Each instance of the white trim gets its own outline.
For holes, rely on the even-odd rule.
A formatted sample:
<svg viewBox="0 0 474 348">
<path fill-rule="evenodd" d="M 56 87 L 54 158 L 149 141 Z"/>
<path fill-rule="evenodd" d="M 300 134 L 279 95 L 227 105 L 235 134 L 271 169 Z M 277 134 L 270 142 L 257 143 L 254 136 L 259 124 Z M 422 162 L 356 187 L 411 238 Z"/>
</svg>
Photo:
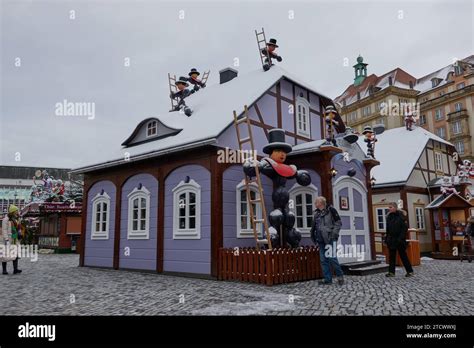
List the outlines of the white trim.
<svg viewBox="0 0 474 348">
<path fill-rule="evenodd" d="M 302 97 L 297 97 L 295 105 L 295 114 L 296 128 L 295 130 L 297 135 L 308 137 L 311 138 L 310 119 L 310 106 L 309 101 Z M 299 116 L 300 118 L 299 110 L 300 106 L 302 111 L 301 115 L 302 119 L 301 122 L 302 126 L 306 124 L 306 130 L 303 129 L 303 127 L 299 128 Z"/>
<path fill-rule="evenodd" d="M 247 223 L 250 228 L 246 229 L 241 229 L 241 192 L 246 190 L 245 187 L 245 182 L 243 179 L 236 187 L 236 229 L 237 233 L 236 234 L 237 238 L 254 238 L 253 230 L 252 225 L 250 219 L 250 208 L 247 199 L 244 201 L 247 205 Z M 256 204 L 256 212 L 257 218 L 262 218 L 262 209 L 260 204 Z M 256 183 L 251 183 L 250 186 L 251 186 L 250 190 L 255 193 L 256 197 L 258 197 L 258 187 Z M 261 239 L 263 230 L 262 228 L 262 224 L 258 224 L 258 234 Z"/>
<path fill-rule="evenodd" d="M 389 211 L 388 210 L 388 205 L 384 206 L 375 206 L 375 221 L 376 229 L 374 229 L 378 232 L 386 232 L 386 219 L 388 212 L 385 215 L 385 210 Z M 378 210 L 382 210 L 382 221 L 384 228 L 380 228 L 379 225 L 378 216 L 379 218 L 378 211 Z"/>
<path fill-rule="evenodd" d="M 312 211 L 314 210 L 314 206 L 313 206 L 315 198 L 318 196 L 318 188 L 312 184 L 306 186 L 302 186 L 297 183 L 295 183 L 289 191 L 290 198 L 290 202 L 294 202 L 290 206 L 290 210 L 294 213 L 295 217 L 295 226 L 301 233 L 302 237 L 310 237 L 311 226 L 303 227 L 302 228 L 297 226 L 297 221 L 298 217 L 296 211 L 296 196 L 299 194 L 311 194 L 312 197 L 311 204 L 313 208 Z M 303 206 L 302 210 L 303 214 L 302 219 L 303 217 L 303 225 L 306 225 L 306 220 L 308 216 L 306 214 L 306 206 L 309 202 L 303 202 Z"/>
<path fill-rule="evenodd" d="M 351 177 L 346 175 L 342 176 L 341 175 L 338 179 L 337 178 L 333 184 L 333 188 L 334 187 L 342 181 L 349 180 L 347 181 L 352 182 L 360 186 L 360 188 L 364 190 L 367 194 L 368 191 L 363 183 L 359 179 L 355 177 Z"/>
<path fill-rule="evenodd" d="M 91 227 L 91 240 L 105 240 L 109 239 L 109 228 L 111 197 L 104 191 L 103 194 L 97 193 L 91 201 L 92 208 Z M 97 205 L 103 203 L 107 204 L 107 208 L 105 212 L 106 214 L 106 222 L 105 220 L 106 226 L 105 231 L 96 231 L 96 227 L 97 219 L 96 221 L 97 213 Z M 100 220 L 99 222 L 101 225 L 104 221 Z M 103 213 L 101 211 L 101 216 Z"/>
<path fill-rule="evenodd" d="M 181 181 L 177 186 L 172 189 L 173 195 L 173 239 L 201 239 L 201 186 L 192 179 L 187 183 Z M 185 205 L 185 223 L 187 228 L 183 229 L 179 229 L 179 197 L 181 193 L 186 193 L 186 199 L 189 199 L 189 193 L 195 193 L 195 228 L 189 228 L 189 205 Z"/>
<path fill-rule="evenodd" d="M 128 218 L 127 239 L 149 239 L 150 219 L 150 199 L 151 193 L 143 185 L 140 190 L 136 187 L 127 195 L 128 199 Z M 133 201 L 141 198 L 145 199 L 145 230 L 133 230 Z M 139 204 L 138 211 L 138 215 L 137 228 L 140 221 L 140 215 L 141 207 Z"/>
<path fill-rule="evenodd" d="M 415 205 L 414 207 L 415 209 L 415 218 L 416 228 L 423 231 L 426 229 L 425 218 L 424 209 L 426 208 L 423 206 L 419 206 Z M 420 214 L 417 213 L 420 212 Z"/>
</svg>

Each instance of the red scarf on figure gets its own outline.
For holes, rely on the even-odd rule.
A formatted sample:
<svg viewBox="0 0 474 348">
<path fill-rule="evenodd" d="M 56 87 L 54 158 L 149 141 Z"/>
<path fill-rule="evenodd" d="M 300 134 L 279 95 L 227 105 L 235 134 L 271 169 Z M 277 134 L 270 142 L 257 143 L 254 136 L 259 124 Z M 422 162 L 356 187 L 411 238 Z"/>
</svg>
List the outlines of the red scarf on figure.
<svg viewBox="0 0 474 348">
<path fill-rule="evenodd" d="M 296 173 L 297 171 L 296 166 L 292 165 L 287 165 L 283 163 L 279 163 L 270 158 L 267 157 L 263 159 L 266 160 L 278 174 L 279 175 L 286 178 L 293 177 Z"/>
</svg>

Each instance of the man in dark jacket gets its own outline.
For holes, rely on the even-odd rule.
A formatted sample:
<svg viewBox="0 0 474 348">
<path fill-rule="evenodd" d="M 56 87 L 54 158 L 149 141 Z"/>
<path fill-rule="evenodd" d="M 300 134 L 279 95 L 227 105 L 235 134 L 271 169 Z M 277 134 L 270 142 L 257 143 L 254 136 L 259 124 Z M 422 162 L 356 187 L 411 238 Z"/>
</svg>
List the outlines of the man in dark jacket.
<svg viewBox="0 0 474 348">
<path fill-rule="evenodd" d="M 316 208 L 313 220 L 313 223 L 310 235 L 313 241 L 319 248 L 320 258 L 324 279 L 319 283 L 324 285 L 332 283 L 332 277 L 331 264 L 335 270 L 339 286 L 344 283 L 343 272 L 337 258 L 337 242 L 342 224 L 339 214 L 335 208 L 327 205 L 325 197 L 320 196 L 316 198 L 315 204 Z"/>
<path fill-rule="evenodd" d="M 408 228 L 402 211 L 398 210 L 397 204 L 393 202 L 389 204 L 389 213 L 386 219 L 386 237 L 385 241 L 389 250 L 389 273 L 385 276 L 390 277 L 395 277 L 395 272 L 396 256 L 397 250 L 406 271 L 406 276 L 409 277 L 413 275 L 413 269 L 406 253 L 407 242 L 406 241 L 406 233 Z"/>
</svg>

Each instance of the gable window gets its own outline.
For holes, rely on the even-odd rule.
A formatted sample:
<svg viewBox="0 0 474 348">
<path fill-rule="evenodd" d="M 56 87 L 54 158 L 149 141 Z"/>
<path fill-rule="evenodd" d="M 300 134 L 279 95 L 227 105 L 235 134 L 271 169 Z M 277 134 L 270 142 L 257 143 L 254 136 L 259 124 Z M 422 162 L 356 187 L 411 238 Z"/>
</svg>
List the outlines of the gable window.
<svg viewBox="0 0 474 348">
<path fill-rule="evenodd" d="M 296 221 L 295 227 L 300 230 L 303 237 L 309 237 L 313 221 L 314 202 L 318 192 L 317 188 L 313 184 L 306 187 L 295 184 L 290 190 L 290 199 L 293 203 L 293 207 L 292 209 L 295 215 Z"/>
<path fill-rule="evenodd" d="M 435 118 L 437 121 L 442 119 L 443 118 L 442 114 L 441 109 L 436 109 L 435 114 Z"/>
<path fill-rule="evenodd" d="M 440 138 L 445 139 L 445 127 L 440 127 L 436 129 L 436 133 Z"/>
<path fill-rule="evenodd" d="M 110 196 L 105 192 L 101 193 L 103 194 L 98 194 L 93 198 L 92 203 L 92 218 L 91 235 L 91 239 L 109 239 L 109 228 L 110 206 Z"/>
<path fill-rule="evenodd" d="M 247 197 L 247 193 L 244 182 L 241 182 L 236 188 L 236 206 L 237 210 L 236 214 L 237 218 L 237 238 L 253 238 L 253 230 L 251 220 L 251 216 Z M 252 208 L 253 214 L 256 219 L 262 219 L 262 210 L 260 204 L 252 203 Z M 250 190 L 251 200 L 255 200 L 258 196 L 258 190 L 256 185 L 251 185 Z M 262 238 L 263 224 L 259 223 L 256 225 L 257 231 L 259 238 Z"/>
<path fill-rule="evenodd" d="M 367 105 L 369 106 L 364 107 L 362 111 L 363 117 L 369 116 L 371 113 L 371 105 Z"/>
<path fill-rule="evenodd" d="M 459 120 L 454 122 L 452 127 L 453 131 L 453 134 L 460 134 L 462 132 L 461 121 L 460 122 Z"/>
<path fill-rule="evenodd" d="M 182 181 L 173 189 L 173 239 L 201 239 L 200 230 L 201 200 L 201 186 L 192 179 L 188 182 Z"/>
<path fill-rule="evenodd" d="M 149 239 L 149 226 L 150 204 L 150 192 L 145 187 L 140 185 L 140 186 L 133 189 L 128 195 L 128 226 L 127 239 Z"/>
<path fill-rule="evenodd" d="M 439 152 L 435 152 L 435 170 L 440 172 L 444 172 L 443 171 L 442 154 Z"/>
<path fill-rule="evenodd" d="M 388 207 L 379 207 L 377 208 L 376 209 L 376 217 L 377 231 L 380 231 L 385 232 L 386 230 L 386 216 L 388 215 L 389 211 Z"/>
<path fill-rule="evenodd" d="M 462 109 L 462 104 L 461 102 L 457 102 L 455 105 L 455 111 L 461 111 Z"/>
<path fill-rule="evenodd" d="M 153 136 L 157 134 L 157 121 L 149 121 L 147 125 L 147 137 Z"/>
<path fill-rule="evenodd" d="M 416 228 L 420 230 L 425 230 L 425 220 L 424 207 L 419 206 L 415 206 L 416 224 Z"/>
<path fill-rule="evenodd" d="M 461 140 L 459 141 L 454 142 L 454 145 L 458 154 L 463 155 L 465 151 L 464 142 Z"/>
<path fill-rule="evenodd" d="M 306 137 L 310 137 L 310 127 L 309 102 L 305 99 L 299 96 L 296 101 L 296 130 L 297 134 Z"/>
</svg>

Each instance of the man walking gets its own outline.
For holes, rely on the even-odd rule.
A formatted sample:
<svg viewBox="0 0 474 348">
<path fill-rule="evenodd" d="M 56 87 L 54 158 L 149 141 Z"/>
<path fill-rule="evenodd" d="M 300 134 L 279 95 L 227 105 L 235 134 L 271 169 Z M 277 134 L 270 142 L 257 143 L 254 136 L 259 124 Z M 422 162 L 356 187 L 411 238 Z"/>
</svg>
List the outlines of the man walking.
<svg viewBox="0 0 474 348">
<path fill-rule="evenodd" d="M 343 272 L 337 258 L 337 242 L 342 224 L 341 219 L 336 209 L 332 206 L 328 206 L 325 197 L 321 196 L 318 196 L 315 201 L 316 210 L 314 215 L 312 228 L 310 234 L 313 241 L 319 248 L 321 266 L 322 268 L 324 279 L 320 281 L 320 284 L 325 285 L 332 284 L 332 274 L 331 265 L 334 269 L 337 277 L 338 284 L 341 285 L 344 283 Z"/>
</svg>

